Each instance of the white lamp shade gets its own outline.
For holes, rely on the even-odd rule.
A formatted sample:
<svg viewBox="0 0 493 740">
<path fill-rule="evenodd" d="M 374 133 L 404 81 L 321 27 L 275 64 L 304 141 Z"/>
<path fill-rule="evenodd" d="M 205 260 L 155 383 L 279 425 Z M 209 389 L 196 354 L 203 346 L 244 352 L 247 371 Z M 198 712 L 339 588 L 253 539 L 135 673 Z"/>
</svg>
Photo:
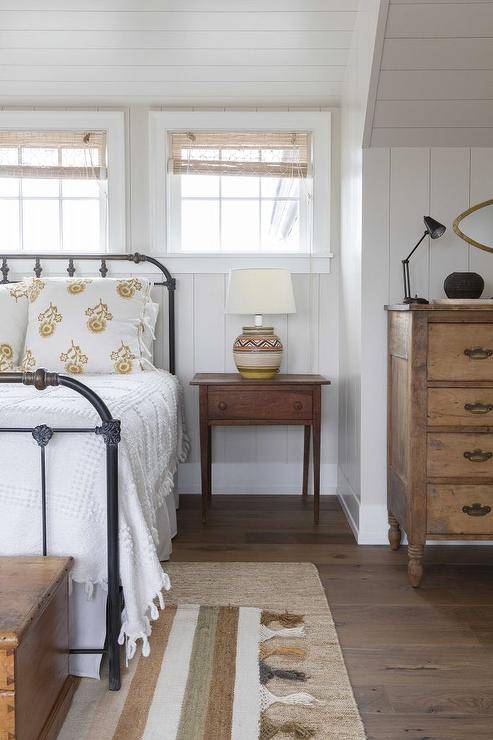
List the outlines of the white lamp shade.
<svg viewBox="0 0 493 740">
<path fill-rule="evenodd" d="M 290 272 L 286 269 L 266 269 L 237 269 L 231 270 L 230 274 L 226 308 L 226 313 L 233 314 L 284 314 L 295 313 L 296 309 Z"/>
</svg>

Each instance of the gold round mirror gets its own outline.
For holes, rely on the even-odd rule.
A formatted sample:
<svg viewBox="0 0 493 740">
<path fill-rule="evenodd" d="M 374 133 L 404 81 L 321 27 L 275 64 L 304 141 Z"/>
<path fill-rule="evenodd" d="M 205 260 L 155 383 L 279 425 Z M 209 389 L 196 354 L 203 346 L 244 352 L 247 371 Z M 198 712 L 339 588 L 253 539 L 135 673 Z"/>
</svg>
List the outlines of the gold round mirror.
<svg viewBox="0 0 493 740">
<path fill-rule="evenodd" d="M 468 243 L 475 247 L 488 252 L 493 252 L 493 246 L 483 243 L 485 240 L 493 241 L 493 199 L 489 199 L 471 207 L 459 215 L 453 222 L 453 231 L 460 237 Z"/>
</svg>

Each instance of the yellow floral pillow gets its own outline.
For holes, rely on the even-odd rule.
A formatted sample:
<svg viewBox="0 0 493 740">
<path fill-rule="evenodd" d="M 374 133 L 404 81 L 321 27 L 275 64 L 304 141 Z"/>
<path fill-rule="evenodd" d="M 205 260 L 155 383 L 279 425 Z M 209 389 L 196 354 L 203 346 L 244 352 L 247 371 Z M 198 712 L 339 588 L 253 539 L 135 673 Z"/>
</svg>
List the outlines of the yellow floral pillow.
<svg viewBox="0 0 493 740">
<path fill-rule="evenodd" d="M 146 319 L 150 298 L 151 286 L 147 280 L 139 277 L 121 280 L 112 278 L 34 278 L 27 281 L 27 292 L 29 299 L 29 314 L 24 357 L 22 365 L 25 370 L 44 367 L 52 371 L 74 374 L 89 373 L 112 373 L 127 374 L 141 371 L 150 365 L 144 340 Z"/>
<path fill-rule="evenodd" d="M 25 282 L 12 284 L 0 285 L 0 372 L 6 372 L 17 368 L 20 363 L 26 333 L 28 309 L 27 286 Z"/>
</svg>

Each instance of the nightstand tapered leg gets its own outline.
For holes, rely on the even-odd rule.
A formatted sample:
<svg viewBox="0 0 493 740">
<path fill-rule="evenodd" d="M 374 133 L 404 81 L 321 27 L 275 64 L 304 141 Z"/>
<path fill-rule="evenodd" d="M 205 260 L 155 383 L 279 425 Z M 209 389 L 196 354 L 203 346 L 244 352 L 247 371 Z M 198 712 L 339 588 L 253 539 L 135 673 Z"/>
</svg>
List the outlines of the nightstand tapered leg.
<svg viewBox="0 0 493 740">
<path fill-rule="evenodd" d="M 320 458 L 321 436 L 321 390 L 319 385 L 313 389 L 313 403 L 314 407 L 313 416 L 313 474 L 314 496 L 314 523 L 319 524 L 320 500 Z"/>
<path fill-rule="evenodd" d="M 208 451 L 207 455 L 208 475 L 208 488 L 207 495 L 208 501 L 211 501 L 212 495 L 212 426 L 208 426 Z"/>
<path fill-rule="evenodd" d="M 202 500 L 202 521 L 205 525 L 207 518 L 207 513 L 210 485 L 210 446 L 211 438 L 207 415 L 207 387 L 200 387 L 200 437 L 201 459 L 201 478 Z"/>
<path fill-rule="evenodd" d="M 308 495 L 309 462 L 310 458 L 310 443 L 311 427 L 308 425 L 304 425 L 304 446 L 303 469 L 303 476 L 302 495 L 305 499 Z"/>
</svg>

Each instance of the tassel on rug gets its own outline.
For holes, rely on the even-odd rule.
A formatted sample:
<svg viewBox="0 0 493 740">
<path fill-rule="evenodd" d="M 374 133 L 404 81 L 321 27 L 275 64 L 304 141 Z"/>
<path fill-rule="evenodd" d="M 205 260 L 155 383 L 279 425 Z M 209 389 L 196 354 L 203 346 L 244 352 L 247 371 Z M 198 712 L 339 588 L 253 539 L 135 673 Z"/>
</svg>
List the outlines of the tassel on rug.
<svg viewBox="0 0 493 740">
<path fill-rule="evenodd" d="M 279 669 L 273 668 L 263 661 L 261 660 L 259 663 L 260 683 L 263 685 L 273 678 L 276 677 L 287 680 L 300 681 L 305 682 L 307 677 L 305 673 L 297 670 Z"/>
<path fill-rule="evenodd" d="M 272 622 L 278 622 L 284 627 L 292 627 L 304 623 L 304 615 L 290 613 L 287 611 L 281 613 L 264 610 L 261 614 L 261 625 L 267 625 Z"/>
<path fill-rule="evenodd" d="M 299 692 L 287 695 L 288 696 L 277 696 L 271 693 L 265 686 L 261 686 L 260 691 L 261 707 L 264 710 L 274 704 L 279 703 L 290 705 L 302 705 L 306 706 L 323 705 L 323 701 L 317 699 L 310 694 L 303 692 Z"/>
<path fill-rule="evenodd" d="M 316 733 L 313 729 L 298 722 L 287 722 L 280 724 L 275 723 L 265 716 L 262 716 L 260 727 L 259 740 L 270 740 L 279 734 L 282 734 L 301 739 L 314 737 Z"/>
<path fill-rule="evenodd" d="M 274 637 L 281 637 L 285 638 L 292 637 L 305 637 L 305 629 L 303 625 L 291 628 L 285 628 L 274 630 L 261 624 L 259 628 L 259 641 L 261 642 L 269 640 Z"/>
<path fill-rule="evenodd" d="M 304 648 L 292 646 L 270 646 L 262 642 L 259 647 L 259 653 L 260 659 L 264 660 L 269 657 L 278 655 L 279 656 L 290 656 L 297 657 L 304 660 L 306 656 L 306 649 Z"/>
</svg>

